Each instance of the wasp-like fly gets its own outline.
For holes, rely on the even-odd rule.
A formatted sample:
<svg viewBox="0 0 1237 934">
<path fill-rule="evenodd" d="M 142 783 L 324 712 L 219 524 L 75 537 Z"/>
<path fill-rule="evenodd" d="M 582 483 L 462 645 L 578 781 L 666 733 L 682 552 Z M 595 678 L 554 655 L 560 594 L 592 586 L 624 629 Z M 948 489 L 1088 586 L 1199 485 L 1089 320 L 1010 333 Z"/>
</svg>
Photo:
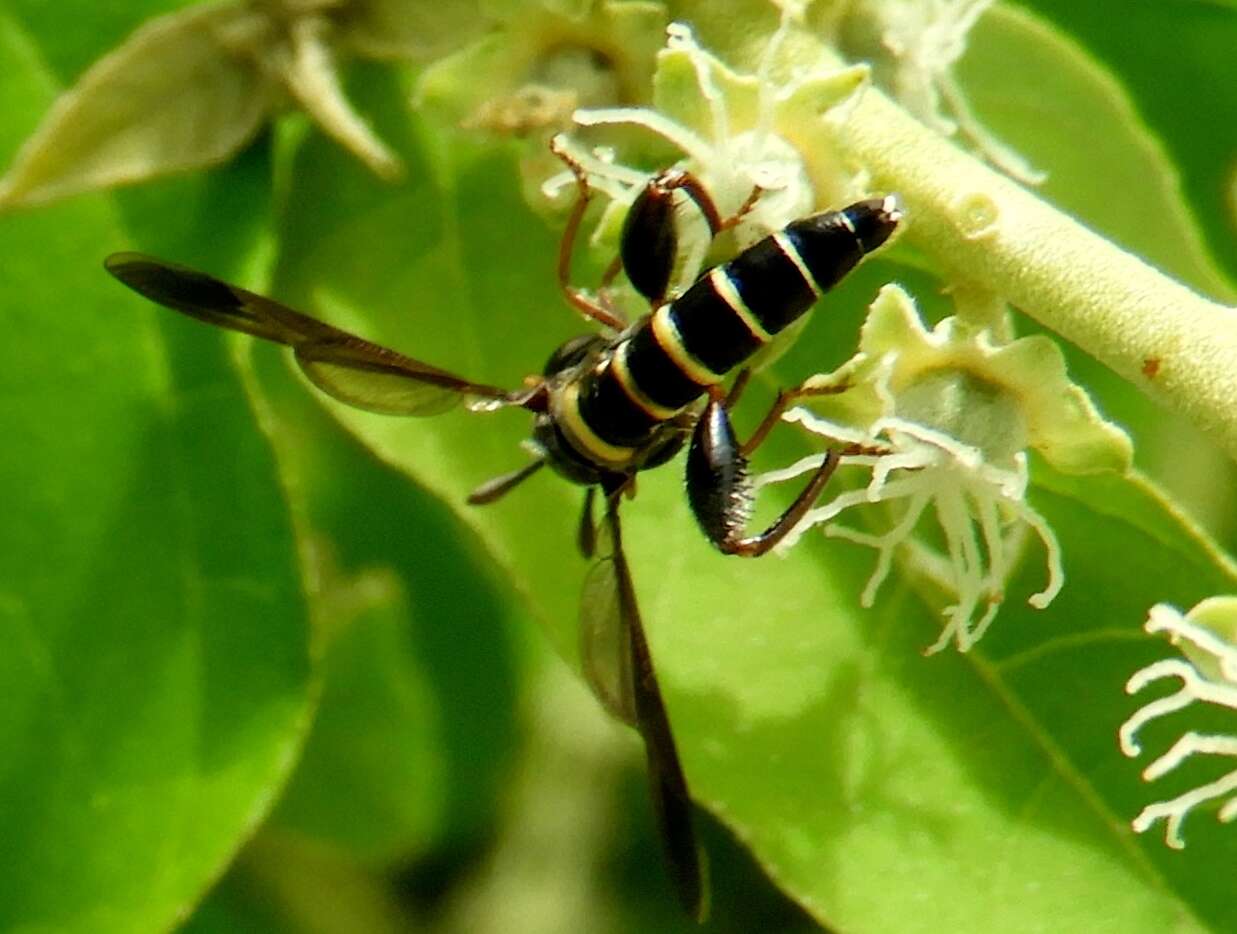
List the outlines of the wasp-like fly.
<svg viewBox="0 0 1237 934">
<path fill-rule="evenodd" d="M 692 826 L 691 802 L 649 650 L 622 541 L 618 503 L 633 492 L 637 473 L 668 462 L 690 438 L 685 480 L 691 508 L 707 538 L 727 555 L 759 556 L 777 544 L 810 507 L 834 470 L 841 455 L 831 451 L 791 506 L 763 532 L 745 534 L 752 504 L 746 461 L 801 389 L 784 390 L 748 441 L 738 442 L 728 414 L 747 378 L 743 370 L 727 393 L 722 380 L 798 319 L 866 255 L 887 241 L 902 217 L 893 197 L 873 199 L 799 219 L 701 274 L 681 295 L 666 300 L 677 251 L 674 217 L 677 192 L 696 203 L 714 236 L 740 219 L 759 192 L 733 217 L 723 219 L 700 181 L 674 169 L 652 177 L 630 208 L 621 237 L 621 267 L 634 288 L 650 302 L 651 312 L 629 324 L 600 291 L 596 297 L 572 286 L 569 273 L 575 238 L 589 201 L 589 182 L 581 167 L 556 148 L 576 176 L 579 194 L 565 228 L 558 260 L 559 283 L 568 302 L 603 330 L 571 339 L 552 352 L 541 374 L 514 391 L 462 378 L 299 313 L 278 302 L 188 268 L 135 253 L 115 253 L 106 260 L 106 269 L 135 292 L 198 320 L 288 346 L 308 379 L 326 394 L 360 409 L 391 415 L 432 416 L 467 398 L 479 409 L 522 408 L 533 414 L 533 461 L 484 484 L 468 498 L 474 505 L 493 502 L 544 466 L 587 488 L 579 537 L 580 551 L 596 560 L 585 581 L 581 618 L 581 658 L 585 674 L 604 707 L 637 730 L 645 742 L 653 801 L 674 883 L 688 912 L 701 919 L 707 904 L 703 859 Z M 600 489 L 605 505 L 599 538 L 593 519 L 594 495 Z"/>
</svg>

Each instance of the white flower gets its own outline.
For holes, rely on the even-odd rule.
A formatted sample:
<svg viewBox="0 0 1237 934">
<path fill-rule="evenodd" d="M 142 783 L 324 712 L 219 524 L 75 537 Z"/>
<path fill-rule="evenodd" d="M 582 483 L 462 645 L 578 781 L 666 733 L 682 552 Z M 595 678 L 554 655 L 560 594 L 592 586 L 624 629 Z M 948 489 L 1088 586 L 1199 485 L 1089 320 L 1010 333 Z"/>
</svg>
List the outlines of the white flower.
<svg viewBox="0 0 1237 934">
<path fill-rule="evenodd" d="M 921 545 L 916 556 L 921 569 L 955 592 L 957 601 L 943 608 L 945 627 L 926 653 L 936 653 L 953 641 L 965 652 L 983 636 L 1003 601 L 1005 581 L 1021 549 L 1026 528 L 1036 533 L 1047 551 L 1048 580 L 1044 590 L 1031 596 L 1028 603 L 1040 609 L 1052 602 L 1064 583 L 1059 543 L 1047 521 L 1024 500 L 1028 477 L 1024 452 L 1017 452 L 1009 469 L 986 463 L 980 451 L 940 432 L 896 417 L 881 419 L 864 435 L 850 434 L 845 427 L 816 417 L 803 409 L 795 409 L 786 418 L 819 435 L 868 447 L 885 447 L 889 454 L 849 456 L 844 463 L 871 468 L 873 478 L 865 488 L 840 494 L 829 503 L 811 511 L 779 548 L 791 548 L 807 528 L 828 522 L 844 511 L 869 503 L 905 502 L 901 516 L 884 534 L 872 534 L 837 525 L 826 525 L 825 534 L 875 548 L 879 553 L 877 564 L 860 598 L 863 607 L 872 607 L 879 587 L 889 573 L 897 545 L 909 542 L 923 515 L 931 508 L 945 537 L 947 553 L 939 556 Z M 785 470 L 762 476 L 761 483 L 780 481 L 817 468 L 821 458 L 812 456 Z"/>
<path fill-rule="evenodd" d="M 877 75 L 890 94 L 921 121 L 947 136 L 960 136 L 996 167 L 1021 181 L 1036 185 L 1044 179 L 1044 173 L 1034 169 L 1022 156 L 996 138 L 973 112 L 953 70 L 966 50 L 970 32 L 994 0 L 860 0 L 845 13 L 849 22 L 842 33 L 864 35 L 874 31 L 879 38 L 879 47 L 851 50 L 874 60 Z"/>
<path fill-rule="evenodd" d="M 885 531 L 877 534 L 826 524 L 825 533 L 877 549 L 878 562 L 860 600 L 871 607 L 901 543 L 909 545 L 910 569 L 938 583 L 954 600 L 942 609 L 945 625 L 929 654 L 953 642 L 966 652 L 987 630 L 1005 596 L 1005 582 L 1030 532 L 1046 549 L 1047 579 L 1044 589 L 1028 598 L 1032 607 L 1045 608 L 1065 583 L 1059 544 L 1047 521 L 1027 501 L 1027 448 L 1034 448 L 1056 468 L 1076 473 L 1129 467 L 1131 448 L 1125 433 L 1102 420 L 1082 390 L 1068 381 L 1060 349 L 1045 336 L 997 344 L 987 330 L 974 331 L 950 317 L 928 332 L 908 295 L 895 285 L 886 287 L 873 304 L 861 335 L 860 352 L 833 374 L 808 380 L 805 388 L 833 390 L 786 414 L 785 419 L 863 453 L 848 455 L 842 463 L 871 470 L 871 480 L 864 488 L 845 492 L 809 512 L 779 548 L 790 548 L 809 527 L 829 523 L 843 512 L 878 503 L 896 503 L 895 516 Z M 944 554 L 919 541 L 914 534 L 928 511 L 934 514 L 946 545 Z M 820 455 L 757 479 L 758 485 L 781 481 L 818 468 Z"/>
<path fill-rule="evenodd" d="M 787 5 L 778 28 L 768 42 L 754 74 L 738 73 L 699 46 L 689 26 L 676 23 L 668 26 L 666 47 L 658 54 L 651 107 L 620 107 L 575 111 L 574 120 L 580 129 L 636 127 L 683 154 L 673 165 L 691 172 L 703 183 L 724 218 L 737 212 L 758 187 L 762 194 L 733 230 L 735 248 L 742 248 L 814 210 L 862 195 L 863 179 L 849 172 L 810 175 L 809 158 L 825 144 L 816 127 L 831 109 L 851 98 L 867 82 L 867 66 L 831 68 L 815 67 L 800 43 L 787 43 L 797 13 Z M 590 148 L 568 139 L 564 149 L 587 171 L 591 186 L 612 200 L 594 239 L 614 239 L 628 207 L 650 177 L 649 167 L 621 164 L 610 147 Z M 702 222 L 685 229 L 682 243 L 686 258 L 677 284 L 688 284 L 699 270 L 710 242 Z M 574 175 L 563 170 L 546 181 L 542 189 L 551 199 L 574 189 Z"/>
<path fill-rule="evenodd" d="M 1178 691 L 1145 704 L 1119 728 L 1119 744 L 1125 756 L 1136 757 L 1143 751 L 1135 736 L 1148 722 L 1199 703 L 1237 711 L 1237 595 L 1205 599 L 1184 615 L 1164 603 L 1151 608 L 1145 628 L 1148 633 L 1166 632 L 1187 658 L 1163 659 L 1134 673 L 1126 685 L 1127 694 L 1135 694 L 1154 681 L 1174 677 L 1181 680 Z M 1184 848 L 1181 825 L 1190 811 L 1204 803 L 1232 796 L 1218 809 L 1218 819 L 1225 824 L 1237 819 L 1237 767 L 1219 778 L 1197 786 L 1169 800 L 1157 802 L 1145 807 L 1133 822 L 1135 832 L 1144 832 L 1160 819 L 1165 821 L 1165 843 L 1174 849 Z M 1237 724 L 1234 734 L 1205 734 L 1189 730 L 1142 771 L 1143 780 L 1151 782 L 1178 768 L 1194 754 L 1225 756 L 1237 759 Z"/>
</svg>

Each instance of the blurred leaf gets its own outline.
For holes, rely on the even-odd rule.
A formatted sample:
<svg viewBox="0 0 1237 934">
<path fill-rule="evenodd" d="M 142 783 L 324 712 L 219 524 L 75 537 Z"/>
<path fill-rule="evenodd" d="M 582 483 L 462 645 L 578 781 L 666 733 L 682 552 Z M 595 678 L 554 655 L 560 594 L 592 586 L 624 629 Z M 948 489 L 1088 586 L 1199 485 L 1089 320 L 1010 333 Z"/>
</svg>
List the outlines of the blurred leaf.
<svg viewBox="0 0 1237 934">
<path fill-rule="evenodd" d="M 159 15 L 200 3 L 202 0 L 127 0 L 122 4 L 106 4 L 88 3 L 81 0 L 68 0 L 52 5 L 43 0 L 4 0 L 4 7 L 25 31 L 37 37 L 40 57 L 59 86 L 68 86 L 104 52 L 119 45 L 144 22 Z M 66 17 L 71 18 L 73 28 L 65 28 Z"/>
<path fill-rule="evenodd" d="M 664 5 L 654 0 L 539 0 L 514 2 L 483 0 L 484 12 L 498 22 L 475 42 L 457 44 L 451 53 L 427 66 L 418 79 L 414 100 L 418 112 L 430 114 L 444 124 L 494 131 L 498 136 L 531 136 L 541 147 L 552 131 L 567 127 L 573 108 L 616 106 L 650 99 L 652 74 L 668 21 Z"/>
<path fill-rule="evenodd" d="M 348 854 L 319 841 L 287 834 L 264 831 L 251 842 L 228 875 L 181 930 L 190 934 L 207 934 L 242 931 L 248 934 L 274 934 L 284 931 L 306 934 L 398 934 L 411 929 L 398 903 L 381 878 L 369 873 Z"/>
<path fill-rule="evenodd" d="M 374 58 L 408 58 L 421 61 L 456 50 L 467 41 L 490 25 L 488 17 L 484 15 L 477 0 L 453 0 L 449 4 L 427 0 L 353 0 L 338 14 L 348 42 L 364 56 Z"/>
<path fill-rule="evenodd" d="M 145 21 L 132 10 L 82 9 L 77 30 L 62 29 L 65 8 L 11 0 L 29 30 L 43 38 L 50 71 L 76 80 L 35 128 L 0 183 L 0 210 L 41 204 L 82 192 L 141 182 L 216 165 L 236 155 L 290 95 L 318 125 L 383 178 L 397 177 L 403 168 L 341 93 L 337 44 L 368 55 L 409 54 L 410 36 L 390 28 L 401 13 L 413 10 L 399 0 L 317 5 L 210 2 L 187 6 L 174 0 L 140 0 L 149 17 Z M 102 37 L 113 37 L 114 47 L 87 66 L 109 44 Z M 158 17 L 161 6 L 174 8 Z"/>
<path fill-rule="evenodd" d="M 257 431 L 219 340 L 148 309 L 105 276 L 99 264 L 107 249 L 128 245 L 117 216 L 105 203 L 91 199 L 65 208 L 0 220 L 0 252 L 6 257 L 0 309 L 8 335 L 0 350 L 0 419 L 7 437 L 0 459 L 0 488 L 11 491 L 0 537 L 0 627 L 7 650 L 0 655 L 0 838 L 3 842 L 0 927 L 65 931 L 155 930 L 167 927 L 188 910 L 252 831 L 295 755 L 306 720 L 309 669 L 306 616 L 290 519 L 267 444 Z M 0 14 L 0 66 L 8 96 L 23 103 L 0 127 L 0 155 L 7 159 L 18 143 L 16 131 L 47 103 L 49 82 L 30 38 Z M 245 189 L 269 170 L 260 158 L 243 164 L 224 186 Z M 229 232 L 218 217 L 198 216 L 199 230 Z M 263 202 L 250 198 L 250 210 L 260 216 Z"/>
<path fill-rule="evenodd" d="M 342 621 L 342 629 L 328 647 L 324 664 L 324 687 L 318 713 L 299 766 L 273 817 L 275 824 L 336 843 L 375 864 L 417 850 L 438 830 L 443 818 L 445 758 L 439 744 L 440 723 L 433 696 L 412 652 L 407 630 L 408 608 L 394 575 L 371 573 L 347 585 L 347 592 L 335 598 L 361 602 Z"/>
<path fill-rule="evenodd" d="M 354 109 L 342 91 L 336 54 L 332 44 L 334 28 L 325 18 L 306 14 L 292 22 L 288 30 L 288 41 L 271 43 L 275 47 L 264 49 L 263 62 L 277 67 L 288 91 L 321 129 L 350 151 L 380 177 L 390 181 L 397 179 L 402 171 L 402 166 L 392 152 L 373 132 L 365 120 Z"/>
<path fill-rule="evenodd" d="M 327 580 L 328 602 L 318 609 L 328 625 L 323 698 L 304 758 L 273 820 L 275 826 L 346 848 L 370 865 L 415 858 L 430 847 L 470 840 L 487 829 L 515 739 L 516 646 L 512 641 L 510 598 L 498 591 L 491 572 L 447 509 L 375 459 L 332 421 L 291 374 L 283 352 L 264 347 L 257 357 L 261 397 L 271 408 L 282 472 L 306 500 L 320 572 Z"/>
<path fill-rule="evenodd" d="M 208 5 L 171 13 L 148 22 L 119 47 L 92 65 L 71 89 L 63 92 L 0 182 L 0 209 L 37 204 L 84 191 L 136 182 L 171 173 L 207 167 L 235 155 L 257 132 L 272 105 L 277 84 L 253 57 L 239 51 L 230 35 L 260 27 L 263 22 L 242 4 Z"/>
</svg>

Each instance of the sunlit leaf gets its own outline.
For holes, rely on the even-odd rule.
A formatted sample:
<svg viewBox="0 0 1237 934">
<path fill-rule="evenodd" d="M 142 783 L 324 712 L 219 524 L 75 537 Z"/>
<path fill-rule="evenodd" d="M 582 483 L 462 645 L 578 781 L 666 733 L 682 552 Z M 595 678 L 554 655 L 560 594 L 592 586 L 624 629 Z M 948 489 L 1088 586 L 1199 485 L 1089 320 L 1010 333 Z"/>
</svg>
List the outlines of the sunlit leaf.
<svg viewBox="0 0 1237 934">
<path fill-rule="evenodd" d="M 1105 68 L 1064 35 L 1025 12 L 997 6 L 977 24 L 959 71 L 975 109 L 1008 143 L 1046 171 L 1043 194 L 1166 271 L 1221 299 L 1231 291 L 1207 251 L 1195 221 L 1183 199 L 1180 173 L 1164 143 L 1151 132 L 1125 90 Z"/>
<path fill-rule="evenodd" d="M 1139 0 L 1122 5 L 1118 21 L 1108 5 L 1067 0 L 1022 0 L 1024 4 L 1075 35 L 1120 78 L 1137 105 L 1138 112 L 1159 137 L 1177 167 L 1193 211 L 1210 239 L 1211 247 L 1226 269 L 1230 283 L 1237 277 L 1237 215 L 1225 212 L 1221 196 L 1233 170 L 1234 150 L 1232 135 L 1216 129 L 1231 123 L 1231 115 L 1237 111 L 1237 81 L 1233 80 L 1232 50 L 1237 41 L 1237 7 L 1229 0 Z"/>
<path fill-rule="evenodd" d="M 0 312 L 9 336 L 0 349 L 0 418 L 8 440 L 0 454 L 0 487 L 9 492 L 0 539 L 0 740 L 5 762 L 0 768 L 1 928 L 84 932 L 166 929 L 189 910 L 256 825 L 290 766 L 305 726 L 309 673 L 307 617 L 289 514 L 272 458 L 221 344 L 144 308 L 102 273 L 102 254 L 130 244 L 114 208 L 86 199 L 61 209 L 0 218 L 0 253 L 6 258 Z M 47 75 L 39 70 L 29 37 L 0 15 L 0 67 L 7 87 L 23 89 L 23 120 L 47 105 Z M 269 169 L 261 158 L 243 165 L 221 184 L 246 190 Z M 16 121 L 0 124 L 0 152 L 7 156 L 16 146 Z M 243 237 L 247 224 L 230 227 L 205 214 L 202 228 Z"/>
</svg>

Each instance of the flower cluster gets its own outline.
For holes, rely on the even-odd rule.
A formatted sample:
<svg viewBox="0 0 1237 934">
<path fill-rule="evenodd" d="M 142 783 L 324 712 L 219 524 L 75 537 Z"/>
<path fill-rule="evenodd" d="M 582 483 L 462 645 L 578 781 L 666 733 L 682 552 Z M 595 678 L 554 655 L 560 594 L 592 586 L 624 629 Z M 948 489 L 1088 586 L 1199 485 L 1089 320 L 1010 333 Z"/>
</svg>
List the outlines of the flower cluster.
<svg viewBox="0 0 1237 934">
<path fill-rule="evenodd" d="M 954 598 L 942 611 L 946 626 L 927 652 L 936 652 L 952 642 L 965 652 L 984 634 L 1005 597 L 1005 583 L 1029 533 L 1037 537 L 1046 551 L 1047 583 L 1028 602 L 1039 609 L 1049 605 L 1064 583 L 1059 544 L 1047 521 L 1027 501 L 1028 449 L 1034 449 L 1057 469 L 1077 473 L 1128 468 L 1132 446 L 1123 431 L 1102 420 L 1084 392 L 1068 380 L 1060 349 L 1045 336 L 998 342 L 989 328 L 975 329 L 959 318 L 947 318 L 928 332 L 907 293 L 888 285 L 873 304 L 862 331 L 859 353 L 833 374 L 812 378 L 801 388 L 811 405 L 791 410 L 785 417 L 811 432 L 863 452 L 846 458 L 844 464 L 870 469 L 871 482 L 810 511 L 781 547 L 788 548 L 812 526 L 825 525 L 825 533 L 877 549 L 878 562 L 860 600 L 869 607 L 889 572 L 898 546 L 907 543 L 911 569 L 934 581 Z M 873 533 L 831 524 L 839 514 L 879 503 L 898 503 L 885 531 Z M 943 554 L 917 539 L 914 533 L 931 508 L 946 544 Z M 783 481 L 817 468 L 820 455 L 759 478 L 759 485 Z"/>
<path fill-rule="evenodd" d="M 689 26 L 677 23 L 667 26 L 667 44 L 657 57 L 651 107 L 617 107 L 576 110 L 573 122 L 585 133 L 636 131 L 647 135 L 645 150 L 651 141 L 678 154 L 656 166 L 684 168 L 701 181 L 723 216 L 735 214 L 758 189 L 759 197 L 732 230 L 733 249 L 742 248 L 814 210 L 853 199 L 866 192 L 864 176 L 827 165 L 814 156 L 829 145 L 816 128 L 821 120 L 841 119 L 847 102 L 866 85 L 867 66 L 828 67 L 790 38 L 803 36 L 795 27 L 797 13 L 789 3 L 783 9 L 780 26 L 769 39 L 752 74 L 736 71 L 701 47 Z M 611 200 L 594 237 L 612 247 L 628 207 L 649 177 L 648 167 L 623 164 L 609 146 L 586 146 L 569 139 L 565 150 L 588 174 L 590 185 Z M 703 222 L 684 228 L 680 243 L 685 254 L 677 285 L 689 284 L 699 271 L 710 243 Z M 546 180 L 542 191 L 552 199 L 574 186 L 574 175 L 563 171 Z"/>
<path fill-rule="evenodd" d="M 1124 755 L 1135 758 L 1143 752 L 1136 735 L 1149 722 L 1199 703 L 1237 712 L 1237 595 L 1205 599 L 1184 615 L 1172 607 L 1161 603 L 1151 608 L 1145 628 L 1148 633 L 1166 633 L 1186 657 L 1160 660 L 1136 672 L 1127 682 L 1126 693 L 1136 694 L 1152 683 L 1167 678 L 1180 679 L 1178 691 L 1145 704 L 1119 728 L 1119 744 Z M 1141 834 L 1161 819 L 1165 821 L 1165 839 L 1168 847 L 1183 849 L 1182 824 L 1189 812 L 1203 804 L 1229 797 L 1218 811 L 1218 820 L 1227 823 L 1237 819 L 1237 766 L 1216 780 L 1195 787 L 1171 799 L 1150 804 L 1133 821 L 1133 829 Z M 1205 734 L 1190 730 L 1180 736 L 1172 746 L 1143 770 L 1142 778 L 1149 783 L 1173 771 L 1195 754 L 1237 758 L 1237 729 L 1231 734 Z"/>
</svg>

